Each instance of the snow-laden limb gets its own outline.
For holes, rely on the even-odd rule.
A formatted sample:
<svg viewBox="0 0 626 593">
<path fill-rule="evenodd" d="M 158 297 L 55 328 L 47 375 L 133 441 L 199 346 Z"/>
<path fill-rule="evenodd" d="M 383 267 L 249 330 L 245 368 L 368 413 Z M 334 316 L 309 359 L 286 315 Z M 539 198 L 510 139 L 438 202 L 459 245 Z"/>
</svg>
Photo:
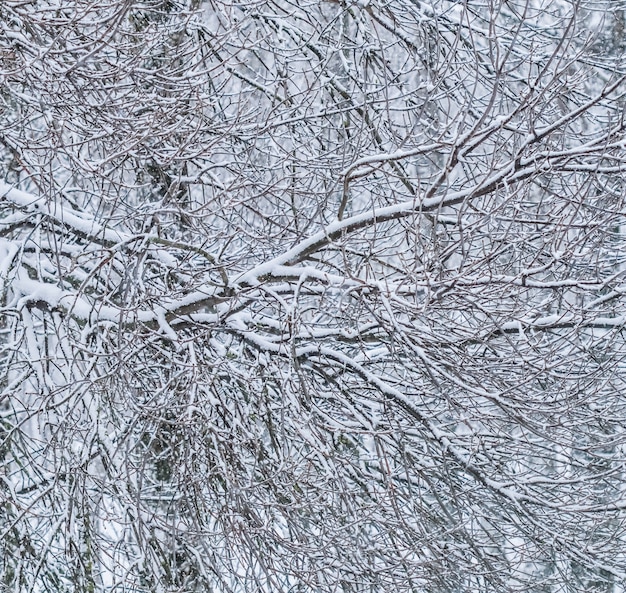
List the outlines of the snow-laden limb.
<svg viewBox="0 0 626 593">
<path fill-rule="evenodd" d="M 31 215 L 41 214 L 71 228 L 74 232 L 87 238 L 91 241 L 112 245 L 123 242 L 127 237 L 97 222 L 95 218 L 82 216 L 76 211 L 57 202 L 51 202 L 43 198 L 10 186 L 5 183 L 0 183 L 0 200 L 4 200 L 10 204 Z"/>
</svg>

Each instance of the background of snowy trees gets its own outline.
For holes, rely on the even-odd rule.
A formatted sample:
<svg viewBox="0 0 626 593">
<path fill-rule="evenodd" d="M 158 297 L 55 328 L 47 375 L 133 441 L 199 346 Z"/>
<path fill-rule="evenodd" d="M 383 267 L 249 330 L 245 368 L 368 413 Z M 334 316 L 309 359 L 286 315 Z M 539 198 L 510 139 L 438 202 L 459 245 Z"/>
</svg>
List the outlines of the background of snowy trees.
<svg viewBox="0 0 626 593">
<path fill-rule="evenodd" d="M 0 573 L 2 591 L 429 592 L 618 592 L 626 584 L 626 342 L 626 245 L 624 8 L 619 1 L 573 0 L 206 1 L 202 0 L 5 0 L 0 3 L 0 287 Z"/>
</svg>

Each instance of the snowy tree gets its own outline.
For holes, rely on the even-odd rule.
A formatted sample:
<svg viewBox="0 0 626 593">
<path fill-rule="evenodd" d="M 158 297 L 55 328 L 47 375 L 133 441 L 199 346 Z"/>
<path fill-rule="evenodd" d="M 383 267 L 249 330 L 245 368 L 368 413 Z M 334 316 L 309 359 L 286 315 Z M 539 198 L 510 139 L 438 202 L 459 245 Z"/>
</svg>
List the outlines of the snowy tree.
<svg viewBox="0 0 626 593">
<path fill-rule="evenodd" d="M 591 0 L 328 0 L 324 2 L 176 0 L 4 0 L 0 5 L 0 159 L 0 286 L 0 577 L 5 591 L 428 592 L 623 592 L 626 539 L 625 467 L 626 439 L 626 246 L 624 4 Z"/>
</svg>

